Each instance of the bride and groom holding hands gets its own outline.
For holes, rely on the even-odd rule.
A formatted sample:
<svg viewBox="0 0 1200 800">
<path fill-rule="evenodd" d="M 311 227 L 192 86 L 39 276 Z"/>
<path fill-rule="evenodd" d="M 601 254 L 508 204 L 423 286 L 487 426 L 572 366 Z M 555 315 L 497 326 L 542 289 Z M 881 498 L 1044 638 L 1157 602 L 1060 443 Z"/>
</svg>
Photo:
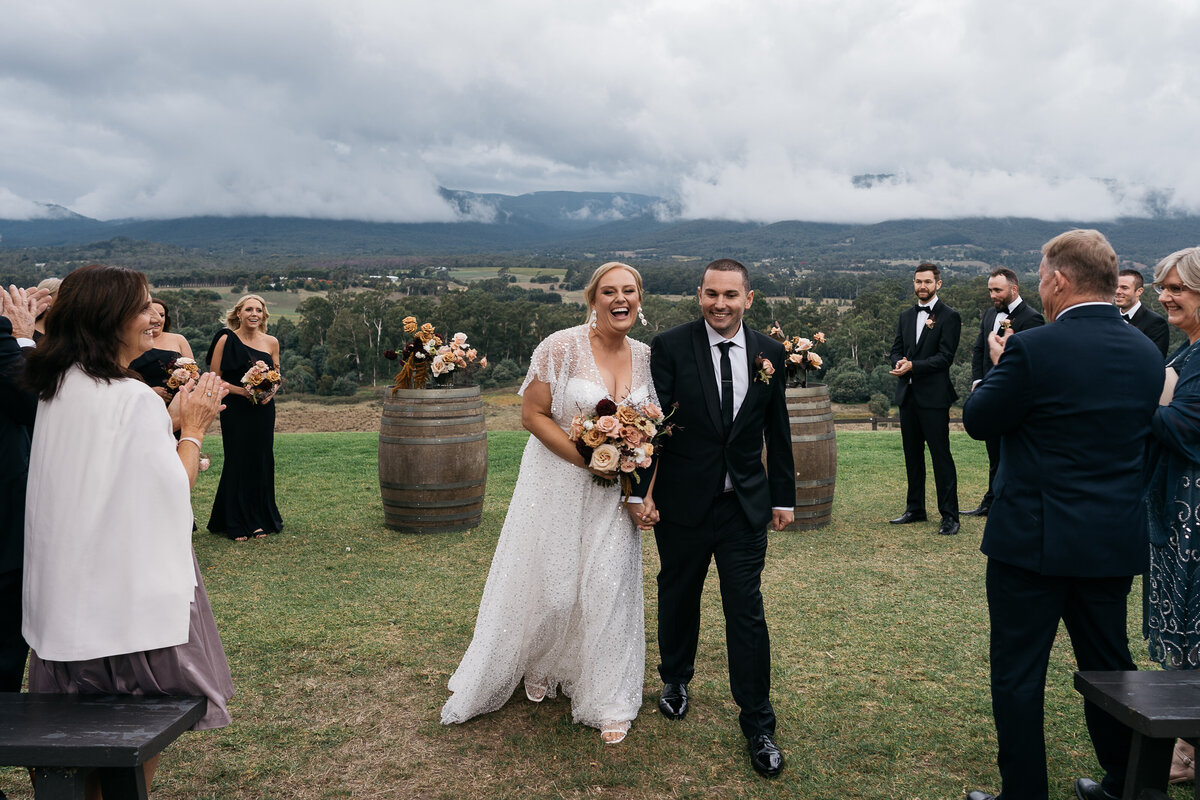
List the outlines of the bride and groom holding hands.
<svg viewBox="0 0 1200 800">
<path fill-rule="evenodd" d="M 458 723 L 502 707 L 522 681 L 529 701 L 538 702 L 560 690 L 570 698 L 574 722 L 598 728 L 605 744 L 622 742 L 641 705 L 645 656 L 640 530 L 654 529 L 661 567 L 658 576 L 659 711 L 672 720 L 682 720 L 688 712 L 700 623 L 700 597 L 710 564 L 716 558 L 726 629 L 730 683 L 753 768 L 770 777 L 783 770 L 784 757 L 774 740 L 776 719 L 770 701 L 770 645 L 759 584 L 767 546 L 767 526 L 780 531 L 793 520 L 794 472 L 784 386 L 759 366 L 764 358 L 778 369 L 785 359 L 782 344 L 741 324 L 754 299 L 745 267 L 729 258 L 707 264 L 698 290 L 701 318 L 660 333 L 649 347 L 626 336 L 641 316 L 641 275 L 630 266 L 613 261 L 597 268 L 584 292 L 590 321 L 553 334 L 536 347 L 522 393 L 522 423 L 531 433 L 481 601 L 473 640 L 448 685 L 452 693 L 442 711 L 442 723 Z M 566 432 L 574 415 L 606 398 L 616 403 L 674 408 L 675 432 L 654 455 L 654 465 L 639 472 L 638 492 L 622 509 L 620 487 L 600 484 Z M 766 440 L 767 469 L 760 456 Z"/>
</svg>

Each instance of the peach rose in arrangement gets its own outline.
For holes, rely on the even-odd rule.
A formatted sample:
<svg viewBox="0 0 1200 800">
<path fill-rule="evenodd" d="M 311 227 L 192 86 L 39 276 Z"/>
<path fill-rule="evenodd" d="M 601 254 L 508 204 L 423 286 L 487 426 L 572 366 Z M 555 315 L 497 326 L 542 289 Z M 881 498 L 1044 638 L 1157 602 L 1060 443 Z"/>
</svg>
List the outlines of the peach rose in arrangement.
<svg viewBox="0 0 1200 800">
<path fill-rule="evenodd" d="M 664 415 L 661 409 L 656 405 L 652 403 L 646 403 L 642 408 L 643 415 L 656 422 L 662 421 Z"/>
<path fill-rule="evenodd" d="M 820 368 L 823 362 L 822 358 L 816 353 L 810 353 L 808 357 L 810 363 L 813 368 Z"/>
<path fill-rule="evenodd" d="M 582 419 L 578 417 L 573 418 L 568 431 L 569 438 L 573 441 L 580 439 L 584 432 Z"/>
<path fill-rule="evenodd" d="M 624 425 L 629 425 L 635 422 L 638 418 L 638 412 L 630 406 L 623 405 L 618 407 L 615 415 L 618 421 Z"/>
<path fill-rule="evenodd" d="M 620 463 L 620 471 L 626 473 L 630 473 L 637 469 L 637 465 L 632 459 L 622 459 Z"/>
<path fill-rule="evenodd" d="M 607 443 L 598 445 L 593 452 L 589 466 L 593 469 L 603 472 L 616 472 L 620 456 L 618 449 L 613 445 Z"/>
<path fill-rule="evenodd" d="M 624 425 L 620 431 L 620 438 L 625 442 L 631 446 L 636 447 L 642 443 L 645 437 L 642 431 L 631 425 Z"/>
<path fill-rule="evenodd" d="M 582 440 L 585 445 L 595 448 L 605 443 L 607 438 L 603 431 L 599 430 L 597 427 L 593 427 L 585 431 L 582 435 Z"/>
<path fill-rule="evenodd" d="M 607 415 L 597 418 L 595 425 L 595 429 L 600 430 L 604 435 L 615 438 L 621 426 L 616 416 Z"/>
<path fill-rule="evenodd" d="M 411 316 L 407 316 L 402 321 L 404 333 L 415 333 L 418 329 L 416 317 Z"/>
</svg>

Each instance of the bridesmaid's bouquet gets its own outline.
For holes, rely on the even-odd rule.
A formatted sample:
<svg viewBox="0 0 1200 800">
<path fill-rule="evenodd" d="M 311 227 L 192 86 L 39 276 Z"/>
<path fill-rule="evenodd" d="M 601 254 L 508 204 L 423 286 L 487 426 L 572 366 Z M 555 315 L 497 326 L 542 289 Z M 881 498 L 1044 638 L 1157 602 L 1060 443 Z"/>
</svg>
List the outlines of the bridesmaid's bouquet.
<svg viewBox="0 0 1200 800">
<path fill-rule="evenodd" d="M 613 475 L 607 478 L 594 475 L 593 479 L 598 484 L 608 486 L 620 484 L 624 502 L 632 493 L 632 486 L 641 480 L 635 471 L 640 468 L 649 468 L 657 441 L 673 432 L 674 424 L 666 422 L 670 417 L 650 401 L 636 406 L 631 403 L 618 404 L 606 397 L 599 402 L 592 413 L 575 415 L 567 432 L 569 437 L 590 468 Z"/>
<path fill-rule="evenodd" d="M 180 356 L 168 368 L 167 388 L 172 391 L 176 391 L 190 380 L 199 378 L 200 370 L 195 360 L 188 357 Z"/>
<path fill-rule="evenodd" d="M 282 378 L 278 370 L 268 366 L 264 361 L 258 359 L 241 379 L 241 383 L 248 393 L 250 402 L 254 404 L 263 404 L 270 400 L 278 390 L 282 382 Z"/>
</svg>

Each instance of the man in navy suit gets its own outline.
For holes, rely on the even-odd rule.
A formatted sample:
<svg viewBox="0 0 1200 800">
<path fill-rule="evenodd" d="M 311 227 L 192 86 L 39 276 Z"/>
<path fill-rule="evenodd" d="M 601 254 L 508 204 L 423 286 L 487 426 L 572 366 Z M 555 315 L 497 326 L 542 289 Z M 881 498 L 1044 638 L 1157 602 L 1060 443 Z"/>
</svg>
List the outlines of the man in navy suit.
<svg viewBox="0 0 1200 800">
<path fill-rule="evenodd" d="M 1166 319 L 1145 307 L 1140 300 L 1144 292 L 1144 279 L 1139 271 L 1132 269 L 1122 269 L 1119 274 L 1117 288 L 1114 294 L 1114 302 L 1125 320 L 1152 340 L 1159 350 L 1164 359 L 1167 355 L 1169 344 L 1169 327 Z"/>
<path fill-rule="evenodd" d="M 919 303 L 901 313 L 890 357 L 893 368 L 890 373 L 898 378 L 895 398 L 900 410 L 901 432 L 908 484 L 906 508 L 901 516 L 889 521 L 893 524 L 904 524 L 927 520 L 925 497 L 925 446 L 929 448 L 937 491 L 938 508 L 942 519 L 938 533 L 950 536 L 959 532 L 956 470 L 950 448 L 949 431 L 949 409 L 958 396 L 948 375 L 961 335 L 961 318 L 957 312 L 938 299 L 937 292 L 941 288 L 940 271 L 936 264 L 924 261 L 914 271 L 914 291 Z"/>
<path fill-rule="evenodd" d="M 768 540 L 767 526 L 783 531 L 794 519 L 795 477 L 783 375 L 784 353 L 781 343 L 741 323 L 754 298 L 745 267 L 730 258 L 707 264 L 698 293 L 702 318 L 670 329 L 656 336 L 651 345 L 651 370 L 656 390 L 664 409 L 676 408 L 672 421 L 679 427 L 659 451 L 652 495 L 629 505 L 629 512 L 640 528 L 653 521 L 660 559 L 658 612 L 659 672 L 664 684 L 658 708 L 668 719 L 683 719 L 689 707 L 687 684 L 693 678 L 700 623 L 700 597 L 712 560 L 717 563 L 725 622 L 730 683 L 753 768 L 768 778 L 777 775 L 784 766 L 784 756 L 774 741 L 776 719 L 770 700 L 770 645 L 760 586 Z M 765 374 L 763 359 L 771 362 L 775 375 Z M 761 458 L 766 440 L 767 468 Z"/>
<path fill-rule="evenodd" d="M 1005 267 L 997 267 L 991 271 L 987 284 L 992 307 L 986 310 L 982 316 L 980 331 L 972 351 L 972 392 L 992 366 L 988 351 L 988 337 L 994 333 L 1000 333 L 1002 327 L 1014 333 L 1044 325 L 1043 315 L 1022 300 L 1019 294 L 1018 278 L 1012 270 Z M 990 438 L 985 442 L 989 461 L 988 488 L 979 506 L 975 509 L 963 513 L 970 516 L 987 516 L 993 499 L 993 484 L 999 460 L 999 438 Z"/>
<path fill-rule="evenodd" d="M 40 295 L 11 287 L 7 292 L 0 290 L 0 691 L 15 692 L 21 689 L 28 647 L 21 634 L 22 614 L 21 608 L 25 496 L 32 427 L 36 410 L 36 397 L 18 385 L 26 353 L 31 350 L 34 320 L 45 304 Z"/>
<path fill-rule="evenodd" d="M 1102 234 L 1092 230 L 1072 230 L 1043 245 L 1039 290 L 1049 325 L 1014 334 L 988 336 L 994 366 L 966 401 L 963 424 L 974 439 L 1001 438 L 1000 461 L 981 551 L 987 556 L 986 583 L 990 622 L 991 687 L 1003 797 L 1036 800 L 1048 798 L 1043 711 L 1044 684 L 1051 648 L 1061 619 L 1065 623 L 1080 670 L 1135 670 L 1127 642 L 1126 609 L 1133 576 L 1148 569 L 1148 539 L 1142 502 L 1144 453 L 1165 375 L 1153 343 L 1122 320 L 1111 300 L 1117 283 L 1118 257 Z M 1122 795 L 1131 733 L 1101 709 L 1086 702 L 1085 717 L 1097 759 L 1106 773 L 1101 785 L 1081 777 L 1074 786 L 1080 800 L 1108 800 Z M 990 794 L 973 790 L 967 800 L 986 800 Z"/>
</svg>

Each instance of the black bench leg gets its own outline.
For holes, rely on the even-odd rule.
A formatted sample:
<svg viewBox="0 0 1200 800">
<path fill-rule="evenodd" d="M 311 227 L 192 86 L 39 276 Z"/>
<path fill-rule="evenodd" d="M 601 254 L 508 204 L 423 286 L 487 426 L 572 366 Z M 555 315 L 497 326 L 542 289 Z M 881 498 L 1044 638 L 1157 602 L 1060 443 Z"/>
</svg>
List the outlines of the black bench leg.
<svg viewBox="0 0 1200 800">
<path fill-rule="evenodd" d="M 35 795 L 36 800 L 82 800 L 85 796 L 85 780 L 92 770 L 87 770 L 75 768 L 36 768 L 33 770 Z"/>
<path fill-rule="evenodd" d="M 1145 788 L 1165 793 L 1167 788 L 1172 754 L 1174 747 L 1174 738 L 1158 739 L 1147 737 L 1136 731 L 1133 731 L 1123 800 L 1137 800 Z"/>
<path fill-rule="evenodd" d="M 147 800 L 148 794 L 143 766 L 139 765 L 132 768 L 105 768 L 98 770 L 104 800 Z"/>
</svg>

